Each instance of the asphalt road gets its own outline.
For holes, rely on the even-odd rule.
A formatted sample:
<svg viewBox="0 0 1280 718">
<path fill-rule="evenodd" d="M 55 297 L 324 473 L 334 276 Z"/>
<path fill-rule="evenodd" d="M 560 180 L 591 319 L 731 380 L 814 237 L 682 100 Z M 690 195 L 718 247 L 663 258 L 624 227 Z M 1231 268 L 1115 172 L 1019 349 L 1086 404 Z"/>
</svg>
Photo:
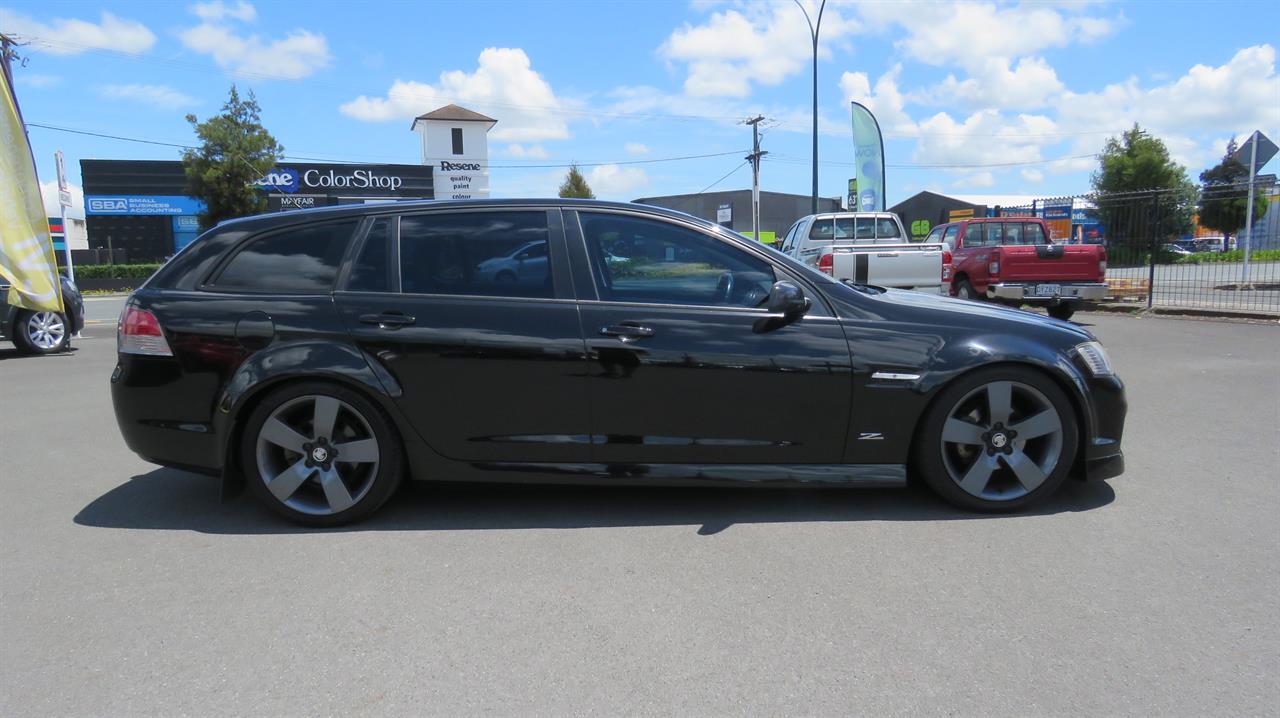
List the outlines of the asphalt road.
<svg viewBox="0 0 1280 718">
<path fill-rule="evenodd" d="M 0 715 L 116 716 L 517 715 L 1274 715 L 1280 703 L 1280 647 L 1279 326 L 1081 314 L 1106 343 L 1129 388 L 1128 473 L 1108 484 L 1072 484 L 1036 514 L 994 518 L 951 511 L 922 491 L 784 491 L 410 487 L 372 521 L 345 531 L 303 531 L 282 523 L 246 497 L 220 504 L 214 480 L 147 465 L 127 451 L 115 430 L 107 388 L 114 350 L 111 325 L 92 325 L 69 355 L 28 359 L 0 349 Z"/>
</svg>

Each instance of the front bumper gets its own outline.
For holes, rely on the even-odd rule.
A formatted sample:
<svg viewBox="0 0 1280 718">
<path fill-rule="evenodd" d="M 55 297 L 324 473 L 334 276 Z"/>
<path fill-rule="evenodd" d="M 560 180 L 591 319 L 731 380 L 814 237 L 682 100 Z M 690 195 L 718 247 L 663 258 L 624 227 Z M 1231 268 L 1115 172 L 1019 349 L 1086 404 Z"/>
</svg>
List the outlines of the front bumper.
<svg viewBox="0 0 1280 718">
<path fill-rule="evenodd" d="M 1088 437 L 1082 434 L 1081 439 L 1086 442 L 1080 455 L 1081 461 L 1077 466 L 1080 470 L 1080 478 L 1090 481 L 1104 480 L 1120 475 L 1124 470 L 1124 457 L 1121 444 L 1127 410 L 1127 403 L 1123 382 L 1116 376 L 1090 377 L 1087 382 L 1089 409 L 1091 413 L 1091 430 Z"/>
<path fill-rule="evenodd" d="M 1105 283 L 1019 282 L 1017 283 L 995 283 L 988 285 L 987 294 L 989 298 L 1015 300 L 1026 302 L 1042 302 L 1056 304 L 1065 301 L 1099 301 L 1106 297 L 1107 287 Z M 1035 290 L 1039 284 L 1053 284 L 1059 287 L 1059 293 L 1049 296 L 1038 295 Z"/>
</svg>

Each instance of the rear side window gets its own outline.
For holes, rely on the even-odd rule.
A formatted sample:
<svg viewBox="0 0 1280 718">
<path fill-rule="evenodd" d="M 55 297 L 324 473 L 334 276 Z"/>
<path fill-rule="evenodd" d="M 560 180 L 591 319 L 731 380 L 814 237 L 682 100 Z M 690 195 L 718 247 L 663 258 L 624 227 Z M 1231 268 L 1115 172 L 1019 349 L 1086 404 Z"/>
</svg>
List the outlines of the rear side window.
<svg viewBox="0 0 1280 718">
<path fill-rule="evenodd" d="M 303 226 L 252 239 L 232 257 L 212 284 L 217 290 L 261 293 L 288 294 L 310 294 L 331 292 L 340 265 L 357 222 L 353 221 Z"/>
<path fill-rule="evenodd" d="M 984 224 L 985 234 L 986 238 L 984 242 L 985 246 L 1000 246 L 1002 242 L 1002 237 L 1003 225 L 999 222 L 989 222 Z"/>
<path fill-rule="evenodd" d="M 1038 223 L 1027 223 L 1024 230 L 1023 239 L 1026 244 L 1035 245 L 1044 245 L 1048 243 L 1044 233 L 1042 225 Z"/>
<path fill-rule="evenodd" d="M 876 238 L 899 238 L 900 234 L 897 222 L 890 218 L 878 218 L 876 221 Z"/>
<path fill-rule="evenodd" d="M 400 220 L 400 247 L 402 291 L 406 293 L 515 297 L 550 297 L 554 295 L 548 250 L 548 226 L 545 212 L 532 211 L 490 212 L 446 213 L 402 216 Z"/>
<path fill-rule="evenodd" d="M 391 238 L 391 228 L 392 218 L 380 218 L 374 222 L 357 259 L 353 264 L 347 283 L 347 289 L 351 291 L 378 292 L 387 292 L 391 290 L 389 259 L 389 249 Z"/>
<path fill-rule="evenodd" d="M 971 223 L 967 225 L 964 238 L 964 243 L 966 247 L 977 247 L 984 246 L 984 239 L 981 224 Z"/>
<path fill-rule="evenodd" d="M 1004 244 L 1009 245 L 1019 245 L 1024 244 L 1022 231 L 1023 224 L 1015 222 L 1007 222 L 1005 225 L 1005 233 Z"/>
</svg>

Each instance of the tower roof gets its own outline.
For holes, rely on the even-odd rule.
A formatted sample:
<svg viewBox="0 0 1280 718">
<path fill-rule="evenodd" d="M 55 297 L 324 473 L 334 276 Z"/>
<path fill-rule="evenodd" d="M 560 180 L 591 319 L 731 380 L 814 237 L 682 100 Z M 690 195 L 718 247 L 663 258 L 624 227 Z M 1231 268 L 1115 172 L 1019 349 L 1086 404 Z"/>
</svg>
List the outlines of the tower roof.
<svg viewBox="0 0 1280 718">
<path fill-rule="evenodd" d="M 421 115 L 415 118 L 414 125 L 419 121 L 456 121 L 484 122 L 496 124 L 497 120 L 454 104 L 450 104 Z"/>
</svg>

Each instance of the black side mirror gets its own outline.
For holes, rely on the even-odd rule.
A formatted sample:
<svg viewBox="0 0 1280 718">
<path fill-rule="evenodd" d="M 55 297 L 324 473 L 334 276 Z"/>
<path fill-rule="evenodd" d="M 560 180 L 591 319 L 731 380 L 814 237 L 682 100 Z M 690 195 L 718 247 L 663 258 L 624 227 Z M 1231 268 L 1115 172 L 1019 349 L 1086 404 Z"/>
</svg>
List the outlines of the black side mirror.
<svg viewBox="0 0 1280 718">
<path fill-rule="evenodd" d="M 781 314 L 788 318 L 796 318 L 806 313 L 810 306 L 810 302 L 799 287 L 790 281 L 778 281 L 773 285 L 765 306 L 770 313 Z"/>
</svg>

